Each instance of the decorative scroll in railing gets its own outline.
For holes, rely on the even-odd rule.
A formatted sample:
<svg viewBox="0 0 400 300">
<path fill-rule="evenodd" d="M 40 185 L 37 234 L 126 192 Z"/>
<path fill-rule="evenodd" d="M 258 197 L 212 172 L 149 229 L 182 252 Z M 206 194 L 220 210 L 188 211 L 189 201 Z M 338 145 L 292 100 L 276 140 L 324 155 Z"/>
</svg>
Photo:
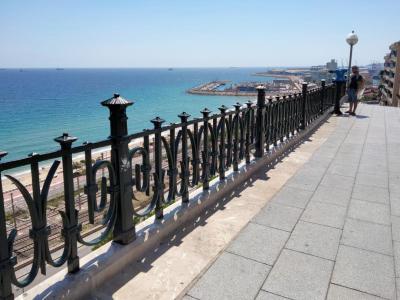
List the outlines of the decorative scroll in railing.
<svg viewBox="0 0 400 300">
<path fill-rule="evenodd" d="M 274 146 L 304 129 L 320 115 L 332 107 L 335 99 L 340 97 L 334 85 L 326 85 L 322 81 L 322 87 L 310 90 L 303 84 L 303 93 L 265 99 L 265 90 L 260 86 L 256 106 L 250 101 L 243 106 L 237 103 L 232 111 L 221 105 L 219 113 L 214 115 L 206 108 L 201 111 L 203 117 L 189 121 L 190 115 L 184 112 L 179 115 L 180 123 L 163 126 L 164 120 L 156 116 L 152 121 L 154 129 L 128 135 L 126 109 L 133 104 L 116 94 L 101 104 L 109 108 L 111 133 L 109 139 L 99 142 L 72 146 L 77 139 L 65 133 L 54 140 L 60 145 L 60 150 L 45 154 L 35 154 L 23 159 L 0 163 L 0 173 L 20 167 L 30 167 L 31 192 L 14 176 L 5 175 L 19 190 L 27 206 L 31 221 L 30 238 L 33 242 L 33 258 L 28 275 L 21 279 L 16 274 L 17 259 L 13 249 L 17 231 L 13 229 L 7 229 L 4 192 L 0 180 L 0 299 L 13 299 L 13 285 L 22 288 L 28 286 L 40 272 L 45 275 L 47 266 L 60 267 L 66 264 L 70 273 L 77 272 L 79 268 L 78 243 L 89 246 L 101 243 L 112 235 L 114 242 L 127 244 L 135 239 L 135 217 L 142 217 L 155 213 L 157 219 L 163 218 L 163 208 L 180 197 L 184 203 L 189 201 L 189 188 L 202 186 L 204 190 L 208 190 L 210 180 L 217 176 L 223 181 L 227 169 L 231 167 L 237 171 L 242 160 L 249 164 L 252 156 L 261 157 Z M 82 234 L 79 211 L 76 204 L 73 177 L 73 154 L 84 153 L 86 185 L 84 189 L 87 199 L 88 222 L 93 225 L 96 214 L 101 216 L 101 227 L 105 230 L 96 238 L 87 241 Z M 49 245 L 50 227 L 48 223 L 47 208 L 51 183 L 62 162 L 63 201 L 65 208 L 60 210 L 62 244 L 61 253 L 57 259 L 53 258 Z M 92 160 L 95 150 L 111 146 L 111 160 Z M 133 203 L 138 193 L 142 193 L 150 199 L 146 207 L 135 208 Z M 53 160 L 42 187 L 40 183 L 40 165 Z M 0 152 L 0 159 L 8 153 Z M 132 141 L 140 141 L 132 147 Z"/>
</svg>

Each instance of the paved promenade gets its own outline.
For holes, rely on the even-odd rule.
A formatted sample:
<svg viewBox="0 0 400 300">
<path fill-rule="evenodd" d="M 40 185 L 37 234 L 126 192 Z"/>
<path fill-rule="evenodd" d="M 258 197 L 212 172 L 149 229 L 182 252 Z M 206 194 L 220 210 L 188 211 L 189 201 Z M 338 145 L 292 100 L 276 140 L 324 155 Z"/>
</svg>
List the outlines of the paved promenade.
<svg viewBox="0 0 400 300">
<path fill-rule="evenodd" d="M 299 170 L 288 180 L 274 197 L 246 226 L 222 253 L 188 290 L 185 300 L 202 299 L 261 299 L 396 299 L 396 290 L 400 300 L 400 109 L 369 105 L 361 105 L 357 117 L 338 117 L 336 128 L 327 140 Z"/>
</svg>

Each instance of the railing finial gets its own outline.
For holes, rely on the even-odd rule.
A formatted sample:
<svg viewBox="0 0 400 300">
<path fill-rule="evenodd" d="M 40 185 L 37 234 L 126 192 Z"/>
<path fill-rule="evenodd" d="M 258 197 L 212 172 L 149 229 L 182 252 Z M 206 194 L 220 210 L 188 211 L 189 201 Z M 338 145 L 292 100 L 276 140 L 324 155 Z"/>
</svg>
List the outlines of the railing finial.
<svg viewBox="0 0 400 300">
<path fill-rule="evenodd" d="M 101 102 L 101 105 L 108 107 L 115 106 L 129 106 L 135 103 L 122 97 L 121 97 L 119 93 L 114 93 L 112 97 Z"/>
</svg>

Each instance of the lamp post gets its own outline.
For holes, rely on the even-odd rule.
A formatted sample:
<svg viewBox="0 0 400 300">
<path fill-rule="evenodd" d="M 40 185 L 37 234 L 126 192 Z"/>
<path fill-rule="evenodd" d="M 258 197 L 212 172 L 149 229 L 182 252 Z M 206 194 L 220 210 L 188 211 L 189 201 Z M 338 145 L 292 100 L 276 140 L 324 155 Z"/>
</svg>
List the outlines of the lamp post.
<svg viewBox="0 0 400 300">
<path fill-rule="evenodd" d="M 350 46 L 350 50 L 349 61 L 347 76 L 347 85 L 348 85 L 350 81 L 350 77 L 351 73 L 350 72 L 352 59 L 352 55 L 353 47 L 358 41 L 358 37 L 354 32 L 354 30 L 347 36 L 346 41 Z"/>
</svg>

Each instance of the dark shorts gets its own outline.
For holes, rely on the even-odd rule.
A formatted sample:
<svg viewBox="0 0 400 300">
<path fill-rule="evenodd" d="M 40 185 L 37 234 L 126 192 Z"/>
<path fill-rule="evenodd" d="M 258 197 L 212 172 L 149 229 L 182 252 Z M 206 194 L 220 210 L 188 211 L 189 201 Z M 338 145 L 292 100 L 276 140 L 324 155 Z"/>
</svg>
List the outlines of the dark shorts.
<svg viewBox="0 0 400 300">
<path fill-rule="evenodd" d="M 357 91 L 354 89 L 348 89 L 347 93 L 348 95 L 348 102 L 351 103 L 357 102 Z"/>
</svg>

